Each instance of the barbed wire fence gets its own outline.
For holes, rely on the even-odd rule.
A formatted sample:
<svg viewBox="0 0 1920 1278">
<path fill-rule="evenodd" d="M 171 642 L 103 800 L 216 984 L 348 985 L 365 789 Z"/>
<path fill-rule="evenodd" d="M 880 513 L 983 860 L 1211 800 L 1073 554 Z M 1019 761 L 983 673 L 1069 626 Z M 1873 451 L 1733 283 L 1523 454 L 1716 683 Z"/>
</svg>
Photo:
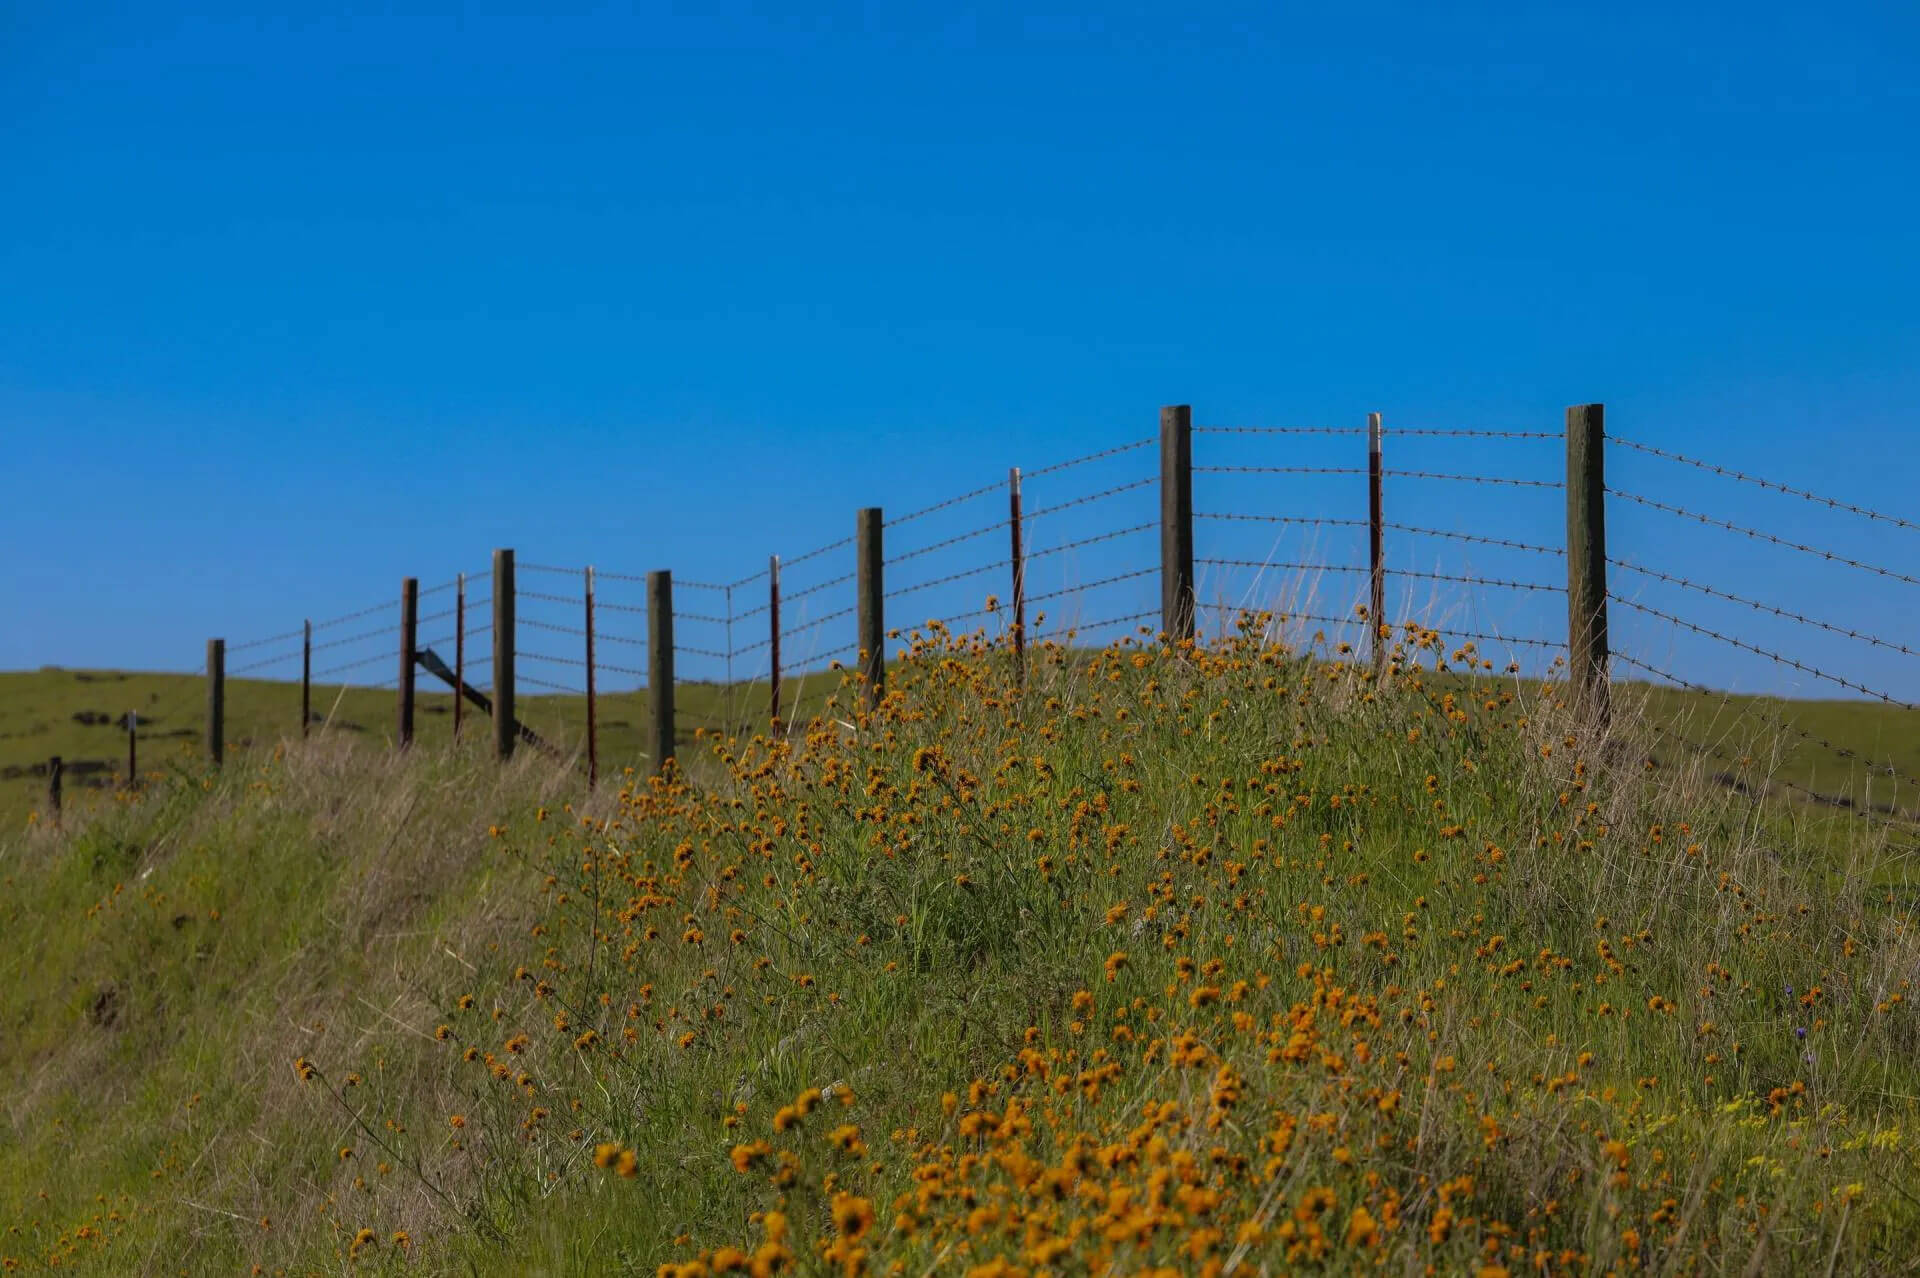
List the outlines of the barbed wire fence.
<svg viewBox="0 0 1920 1278">
<path fill-rule="evenodd" d="M 1920 822 L 1920 769 L 1901 747 L 1912 738 L 1912 721 L 1886 717 L 1920 709 L 1870 676 L 1831 668 L 1832 659 L 1848 652 L 1920 655 L 1915 648 L 1856 619 L 1819 615 L 1784 598 L 1766 599 L 1645 562 L 1645 556 L 1607 554 L 1605 561 L 1617 589 L 1608 598 L 1624 612 L 1632 642 L 1612 653 L 1613 662 L 1672 696 L 1706 706 L 1734 707 L 1724 693 L 1675 672 L 1656 647 L 1684 637 L 1729 660 L 1745 659 L 1809 689 L 1881 711 L 1882 730 L 1871 740 L 1840 741 L 1818 705 L 1780 699 L 1741 701 L 1736 712 L 1753 737 L 1784 742 L 1790 767 L 1774 774 L 1771 783 L 1807 799 L 1882 824 Z M 1766 494 L 1765 501 L 1793 503 L 1829 521 L 1823 536 L 1842 537 L 1846 520 L 1875 529 L 1876 549 L 1893 549 L 1890 538 L 1920 529 L 1912 520 L 1619 435 L 1606 441 L 1615 455 L 1652 462 L 1633 487 L 1606 485 L 1608 501 L 1658 522 L 1648 532 L 1668 544 L 1675 527 L 1709 529 L 1715 564 L 1739 549 L 1760 553 L 1757 563 L 1769 581 L 1789 580 L 1794 563 L 1814 563 L 1860 585 L 1841 594 L 1859 604 L 1920 584 L 1920 578 L 1812 537 L 1770 531 L 1717 511 L 1695 509 L 1701 474 Z M 1688 753 L 1746 767 L 1752 759 L 1663 730 L 1666 738 Z M 1640 490 L 1677 478 L 1689 484 L 1683 497 Z M 1828 655 L 1817 659 L 1806 645 L 1821 643 Z M 1845 712 L 1855 722 L 1869 719 L 1857 707 Z"/>
<path fill-rule="evenodd" d="M 1913 658 L 1920 648 L 1854 619 L 1700 578 L 1669 560 L 1670 537 L 1636 535 L 1632 552 L 1608 549 L 1606 512 L 1643 514 L 1868 580 L 1882 591 L 1920 585 L 1916 577 L 1845 544 L 1746 524 L 1649 485 L 1609 486 L 1603 453 L 1746 487 L 1896 536 L 1919 522 L 1602 431 L 1600 405 L 1570 409 L 1566 431 L 1367 425 L 1195 426 L 1187 409 L 1164 410 L 1160 432 L 994 480 L 898 514 L 861 510 L 853 534 L 786 555 L 736 579 L 708 581 L 522 561 L 509 599 L 495 596 L 492 572 L 469 573 L 422 589 L 411 635 L 392 599 L 227 647 L 221 680 L 301 688 L 302 724 L 384 731 L 371 712 L 385 689 L 408 689 L 399 661 L 429 669 L 427 714 L 486 717 L 503 684 L 522 736 L 596 776 L 600 757 L 651 771 L 696 738 L 788 730 L 806 721 L 851 671 L 876 696 L 885 680 L 876 655 L 938 633 L 1025 655 L 1028 645 L 1094 646 L 1135 636 L 1210 643 L 1258 624 L 1268 638 L 1383 673 L 1417 646 L 1443 652 L 1452 671 L 1521 679 L 1606 717 L 1615 680 L 1679 704 L 1736 703 L 1675 671 L 1674 646 L 1730 652 L 1896 715 L 1920 709 L 1870 674 L 1821 664 L 1838 648 Z M 1741 722 L 1792 745 L 1797 769 L 1779 787 L 1883 822 L 1920 818 L 1911 795 L 1920 763 L 1888 744 L 1911 727 L 1889 723 L 1884 741 L 1864 742 L 1803 716 L 1793 702 L 1740 698 Z M 1728 746 L 1691 740 L 1663 721 L 1653 735 L 1704 759 Z M 1784 629 L 1759 634 L 1694 605 L 1730 610 Z"/>
</svg>

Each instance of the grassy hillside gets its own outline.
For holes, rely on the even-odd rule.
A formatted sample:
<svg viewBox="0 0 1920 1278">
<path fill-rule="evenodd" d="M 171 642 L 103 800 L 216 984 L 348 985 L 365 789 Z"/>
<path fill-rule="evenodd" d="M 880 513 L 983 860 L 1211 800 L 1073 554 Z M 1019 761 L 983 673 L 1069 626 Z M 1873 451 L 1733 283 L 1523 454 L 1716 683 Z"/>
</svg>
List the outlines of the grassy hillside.
<svg viewBox="0 0 1920 1278">
<path fill-rule="evenodd" d="M 802 734 L 690 750 L 684 775 L 593 795 L 531 753 L 497 770 L 474 741 L 395 756 L 348 732 L 235 758 L 218 774 L 186 762 L 139 797 L 0 841 L 0 1067 L 13 1082 L 0 1135 L 0 1259 L 90 1272 L 971 1273 L 1481 1272 L 1909 1272 L 1920 1209 L 1907 1182 L 1920 1146 L 1920 1028 L 1911 999 L 1920 959 L 1909 856 L 1884 825 L 1722 784 L 1625 710 L 1612 741 L 1589 739 L 1535 685 L 1406 671 L 1382 685 L 1341 664 L 1245 641 L 1197 655 L 1119 647 L 1097 657 L 1050 650 L 1017 686 L 1003 657 L 945 645 L 916 648 L 874 715 L 842 702 Z M 1748 735 L 1721 748 L 1764 761 L 1768 742 Z"/>
<path fill-rule="evenodd" d="M 48 670 L 0 673 L 0 829 L 15 829 L 45 805 L 45 763 L 55 754 L 64 758 L 66 803 L 111 802 L 127 778 L 126 714 L 139 715 L 136 762 L 143 785 L 192 765 L 205 737 L 205 680 L 201 676 L 111 671 Z M 231 678 L 227 684 L 227 738 L 231 746 L 271 745 L 299 734 L 300 700 L 298 684 Z M 349 735 L 377 745 L 390 745 L 397 731 L 396 695 L 392 690 L 317 684 L 312 691 L 313 732 Z M 765 715 L 769 696 L 765 683 L 728 686 L 683 684 L 676 693 L 679 742 L 691 745 L 696 731 Z M 597 709 L 601 761 L 612 771 L 645 760 L 646 693 L 602 693 Z M 585 754 L 585 706 L 583 697 L 547 694 L 518 697 L 518 717 L 570 759 Z M 452 740 L 452 695 L 429 690 L 433 681 L 422 672 L 416 698 L 416 739 L 427 749 L 439 748 Z M 786 713 L 811 713 L 837 681 L 839 675 L 823 672 L 792 678 L 783 686 Z M 465 708 L 463 730 L 484 738 L 491 730 L 487 720 L 470 705 Z"/>
</svg>

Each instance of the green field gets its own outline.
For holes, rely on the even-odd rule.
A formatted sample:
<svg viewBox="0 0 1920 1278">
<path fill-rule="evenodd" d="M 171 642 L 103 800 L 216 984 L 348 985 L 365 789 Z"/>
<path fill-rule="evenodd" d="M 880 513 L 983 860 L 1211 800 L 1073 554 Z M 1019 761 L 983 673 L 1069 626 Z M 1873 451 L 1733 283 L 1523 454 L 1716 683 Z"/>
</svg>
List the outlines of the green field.
<svg viewBox="0 0 1920 1278">
<path fill-rule="evenodd" d="M 1665 752 L 1627 697 L 1610 738 L 1591 735 L 1540 686 L 1411 669 L 1385 681 L 1308 654 L 1245 643 L 1202 652 L 1041 650 L 1018 685 L 1004 656 L 934 644 L 891 667 L 889 700 L 869 714 L 848 689 L 803 731 L 775 740 L 688 742 L 681 775 L 597 789 L 532 750 L 495 766 L 484 733 L 395 753 L 373 726 L 391 699 L 349 693 L 328 733 L 276 742 L 285 688 L 252 690 L 253 739 L 215 770 L 186 749 L 138 791 L 0 836 L 0 1261 L 9 1272 L 342 1274 L 1067 1274 L 1912 1272 L 1920 1211 L 1909 1184 L 1920 1149 L 1920 937 L 1904 830 L 1715 777 L 1716 761 Z M 59 690 L 103 683 L 40 673 L 49 740 Z"/>
<path fill-rule="evenodd" d="M 143 786 L 192 764 L 204 749 L 206 682 L 197 675 L 52 669 L 0 673 L 0 829 L 16 828 L 45 806 L 45 763 L 52 755 L 63 757 L 65 805 L 124 800 L 128 744 L 123 718 L 130 710 L 140 716 L 136 761 Z M 298 684 L 229 678 L 226 690 L 226 736 L 230 749 L 269 746 L 300 736 L 300 696 Z M 397 737 L 397 697 L 393 690 L 318 684 L 312 690 L 312 734 L 333 734 L 388 747 Z M 732 685 L 684 684 L 676 690 L 677 742 L 683 747 L 693 744 L 696 731 L 767 715 L 768 687 L 763 682 Z M 599 695 L 596 712 L 600 764 L 611 776 L 625 766 L 646 764 L 647 695 L 642 691 Z M 585 772 L 585 709 L 583 696 L 537 695 L 518 697 L 517 717 L 552 746 L 568 764 Z M 452 695 L 428 690 L 431 679 L 423 671 L 416 693 L 415 738 L 423 748 L 442 748 L 453 736 Z M 811 713 L 839 676 L 823 671 L 783 682 L 784 714 Z M 471 703 L 463 709 L 462 733 L 490 741 L 491 724 Z"/>
</svg>

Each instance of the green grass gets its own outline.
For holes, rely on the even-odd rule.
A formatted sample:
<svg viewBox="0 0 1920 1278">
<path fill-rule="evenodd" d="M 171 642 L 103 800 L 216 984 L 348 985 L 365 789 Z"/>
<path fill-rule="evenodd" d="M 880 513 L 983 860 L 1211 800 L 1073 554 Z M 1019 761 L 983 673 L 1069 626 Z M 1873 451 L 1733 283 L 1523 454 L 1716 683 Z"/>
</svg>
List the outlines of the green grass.
<svg viewBox="0 0 1920 1278">
<path fill-rule="evenodd" d="M 68 806 L 111 801 L 128 776 L 124 717 L 130 710 L 141 717 L 136 760 L 143 784 L 192 765 L 204 747 L 206 680 L 191 675 L 51 669 L 0 673 L 0 829 L 15 829 L 46 805 L 45 763 L 58 754 L 65 764 L 64 796 Z M 226 692 L 226 736 L 233 749 L 272 745 L 299 733 L 300 701 L 298 684 L 230 678 Z M 397 735 L 397 705 L 394 691 L 318 684 L 312 689 L 313 733 L 337 733 L 389 747 Z M 697 730 L 766 715 L 769 688 L 762 682 L 732 685 L 684 684 L 676 691 L 677 742 L 691 746 Z M 602 694 L 597 699 L 597 732 L 601 765 L 611 772 L 647 761 L 645 691 Z M 584 770 L 586 714 L 583 696 L 543 694 L 518 697 L 518 718 Z M 453 698 L 422 671 L 416 695 L 415 739 L 425 748 L 438 749 L 452 740 Z M 816 709 L 838 676 L 828 671 L 785 680 L 783 713 L 807 715 Z M 491 723 L 470 704 L 463 711 L 462 732 L 488 737 Z"/>
<path fill-rule="evenodd" d="M 391 694 L 351 694 L 367 728 L 281 744 L 264 727 L 217 772 L 186 752 L 138 795 L 0 840 L 0 1077 L 10 1080 L 0 1143 L 0 1256 L 97 1272 L 645 1272 L 762 1239 L 755 1212 L 787 1211 L 804 1271 L 822 1273 L 836 1192 L 877 1205 L 872 1262 L 917 1274 L 1020 1256 L 1025 1235 L 965 1231 L 962 1197 L 931 1198 L 911 1233 L 890 1226 L 898 1196 L 955 1177 L 954 1150 L 994 1154 L 967 1174 L 979 1201 L 1022 1200 L 1011 1149 L 960 1125 L 1018 1100 L 1036 1120 L 1020 1155 L 1058 1166 L 1074 1138 L 1125 1144 L 1151 1107 L 1170 1116 L 1159 1153 L 1141 1138 L 1139 1171 L 1190 1149 L 1221 1220 L 1301 1218 L 1311 1188 L 1338 1200 L 1326 1270 L 1362 1267 L 1340 1238 L 1356 1205 L 1406 1217 L 1381 1245 L 1388 1268 L 1464 1272 L 1532 1231 L 1574 1271 L 1896 1272 L 1910 1267 L 1920 1031 L 1906 993 L 1920 963 L 1912 900 L 1890 889 L 1906 857 L 1881 825 L 1714 781 L 1722 762 L 1663 752 L 1624 699 L 1617 743 L 1589 741 L 1533 683 L 1429 675 L 1375 688 L 1336 663 L 1249 650 L 1200 663 L 1042 652 L 1026 688 L 1008 685 L 1004 660 L 931 652 L 892 669 L 899 699 L 871 718 L 841 701 L 805 735 L 716 753 L 689 745 L 686 783 L 594 793 L 529 750 L 500 770 L 480 733 L 452 747 L 424 715 L 420 748 L 397 757 L 373 730 Z M 852 1089 L 854 1107 L 778 1132 L 777 1111 L 809 1085 Z M 1124 1270 L 1201 1267 L 1171 1227 L 1113 1258 Z M 733 1170 L 729 1149 L 760 1138 L 796 1156 L 793 1184 Z M 1270 1185 L 1239 1178 L 1266 1165 L 1277 1112 L 1303 1121 Z M 1431 1238 L 1441 1183 L 1474 1182 L 1444 1240 Z M 823 1136 L 856 1121 L 878 1168 L 828 1152 Z M 1207 1052 L 1190 1070 L 1142 1052 L 1184 1031 Z M 1276 1024 L 1308 1037 L 1301 1062 L 1276 1062 L 1259 1033 Z M 1207 1126 L 1223 1066 L 1244 1082 L 1230 1123 Z M 1042 1085 L 1092 1067 L 1100 1048 L 1119 1071 L 1096 1089 Z M 242 721 L 271 725 L 286 690 L 261 684 Z M 631 1181 L 591 1166 L 603 1142 L 634 1152 Z M 505 1081 L 460 1056 L 467 1044 L 512 1063 Z M 1289 1244 L 1269 1238 L 1256 1261 L 1286 1269 Z M 1725 748 L 1767 758 L 1766 738 L 1746 734 Z M 1633 1175 L 1611 1184 L 1614 1139 Z"/>
<path fill-rule="evenodd" d="M 1920 713 L 1863 700 L 1791 700 L 1694 692 L 1623 682 L 1621 692 L 1650 722 L 1686 737 L 1722 773 L 1798 802 L 1840 804 L 1880 814 L 1920 814 L 1920 796 L 1903 777 L 1920 775 Z M 45 805 L 44 763 L 55 754 L 66 759 L 68 803 L 86 803 L 91 792 L 120 789 L 126 776 L 126 735 L 119 723 L 130 709 L 142 716 L 139 768 L 149 778 L 183 764 L 201 747 L 205 724 L 205 679 L 187 675 L 46 669 L 0 673 L 0 829 L 17 826 Z M 299 729 L 298 685 L 234 678 L 227 690 L 228 739 L 237 747 L 275 742 Z M 314 731 L 336 731 L 391 745 L 397 730 L 393 691 L 330 685 L 313 688 Z M 683 685 L 676 694 L 679 744 L 691 745 L 697 727 L 756 722 L 769 702 L 766 683 Z M 609 770 L 645 763 L 646 693 L 602 694 L 597 707 L 600 759 Z M 568 758 L 585 759 L 585 709 L 582 697 L 552 694 L 520 697 L 519 717 Z M 431 679 L 423 673 L 417 700 L 416 736 L 424 746 L 435 747 L 451 739 L 452 697 L 429 689 Z M 825 671 L 787 681 L 786 712 L 803 718 L 816 710 L 838 676 Z M 468 705 L 463 730 L 486 734 L 491 727 Z M 1674 738 L 1654 735 L 1649 743 L 1668 752 L 1687 752 Z"/>
</svg>

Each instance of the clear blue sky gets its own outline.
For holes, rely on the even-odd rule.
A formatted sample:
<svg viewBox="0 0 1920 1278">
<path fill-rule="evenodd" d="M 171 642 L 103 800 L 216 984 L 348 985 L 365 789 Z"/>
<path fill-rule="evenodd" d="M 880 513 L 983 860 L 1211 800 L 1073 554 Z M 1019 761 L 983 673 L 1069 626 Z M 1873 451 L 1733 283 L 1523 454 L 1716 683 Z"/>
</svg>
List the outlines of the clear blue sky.
<svg viewBox="0 0 1920 1278">
<path fill-rule="evenodd" d="M 1392 425 L 1557 430 L 1565 404 L 1604 399 L 1615 432 L 1912 515 L 1920 505 L 1920 9 L 1755 4 L 1108 6 L 1030 15 L 987 7 L 614 6 L 547 18 L 386 6 L 378 16 L 11 4 L 0 10 L 0 424 L 9 481 L 0 508 L 0 664 L 192 668 L 209 633 L 243 639 L 390 596 L 404 573 L 438 581 L 511 544 L 528 560 L 725 580 L 849 531 L 858 504 L 900 509 L 1152 431 L 1160 403 L 1191 402 L 1205 423 L 1350 425 L 1379 409 Z M 1616 513 L 1616 552 L 1905 641 L 1920 589 L 1776 555 L 1638 510 Z M 1920 574 L 1920 532 L 1839 521 L 1755 490 L 1622 460 L 1642 490 Z M 1419 516 L 1557 542 L 1557 502 L 1478 488 Z M 1802 655 L 1905 697 L 1920 697 L 1920 662 L 1824 635 L 1767 634 Z M 1702 678 L 1813 692 L 1820 686 L 1649 630 L 1642 650 Z M 1419 452 L 1431 469 L 1554 475 L 1556 446 L 1521 456 L 1465 444 Z M 1738 623 L 1707 600 L 1668 593 L 1662 607 Z M 1365 513 L 1346 479 L 1326 513 Z M 1275 486 L 1241 503 L 1274 510 Z"/>
</svg>

